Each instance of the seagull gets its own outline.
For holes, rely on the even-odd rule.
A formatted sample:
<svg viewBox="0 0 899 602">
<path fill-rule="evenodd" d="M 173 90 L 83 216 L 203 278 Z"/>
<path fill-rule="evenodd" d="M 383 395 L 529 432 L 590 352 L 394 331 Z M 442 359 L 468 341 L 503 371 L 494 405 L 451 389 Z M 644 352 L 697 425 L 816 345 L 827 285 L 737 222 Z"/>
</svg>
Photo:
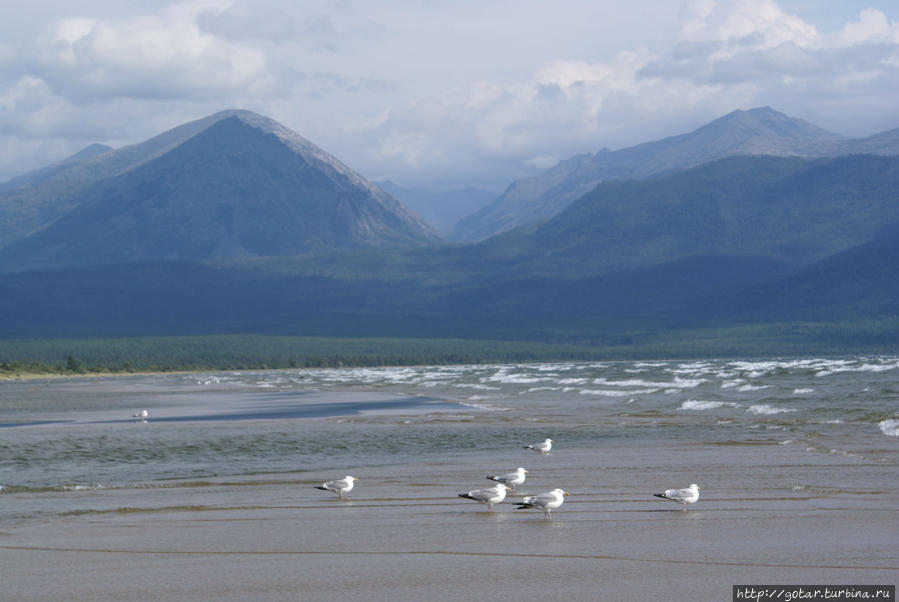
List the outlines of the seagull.
<svg viewBox="0 0 899 602">
<path fill-rule="evenodd" d="M 325 482 L 320 486 L 314 487 L 317 489 L 336 492 L 339 499 L 343 499 L 343 494 L 352 490 L 354 486 L 354 482 L 359 479 L 355 477 L 348 475 L 342 479 L 339 479 Z"/>
<path fill-rule="evenodd" d="M 524 449 L 538 451 L 542 454 L 549 453 L 552 447 L 553 439 L 547 438 L 542 442 L 529 445 L 525 446 Z"/>
<path fill-rule="evenodd" d="M 564 496 L 570 495 L 570 493 L 556 487 L 554 490 L 533 496 L 524 497 L 517 509 L 537 508 L 543 510 L 545 518 L 551 519 L 550 512 L 563 504 L 564 500 Z"/>
<path fill-rule="evenodd" d="M 686 505 L 695 503 L 699 498 L 699 493 L 700 487 L 694 483 L 687 488 L 681 489 L 669 489 L 661 493 L 653 494 L 657 497 L 681 503 L 682 505 L 682 511 L 686 511 Z"/>
<path fill-rule="evenodd" d="M 145 409 L 139 411 L 132 415 L 132 417 L 140 419 L 144 422 L 146 422 L 149 414 L 147 410 Z"/>
<path fill-rule="evenodd" d="M 494 504 L 500 503 L 506 496 L 506 492 L 511 489 L 506 485 L 501 483 L 492 487 L 481 489 L 472 490 L 465 493 L 459 493 L 459 497 L 470 499 L 488 505 L 488 512 L 492 512 Z"/>
<path fill-rule="evenodd" d="M 485 478 L 508 485 L 512 491 L 518 485 L 524 483 L 528 471 L 522 467 L 518 467 L 514 472 L 498 475 L 488 476 Z"/>
</svg>

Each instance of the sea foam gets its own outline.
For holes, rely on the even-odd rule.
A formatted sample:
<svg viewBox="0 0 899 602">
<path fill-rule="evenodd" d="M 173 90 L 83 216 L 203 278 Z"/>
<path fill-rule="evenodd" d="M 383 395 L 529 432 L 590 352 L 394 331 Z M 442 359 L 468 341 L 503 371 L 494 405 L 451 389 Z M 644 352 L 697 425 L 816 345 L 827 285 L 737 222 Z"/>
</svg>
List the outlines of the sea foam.
<svg viewBox="0 0 899 602">
<path fill-rule="evenodd" d="M 749 412 L 758 415 L 772 415 L 782 413 L 787 413 L 796 411 L 795 409 L 787 408 L 780 408 L 765 404 L 751 405 L 747 410 Z"/>
<path fill-rule="evenodd" d="M 585 389 L 580 391 L 580 395 L 593 395 L 611 397 L 622 397 L 636 395 L 642 395 L 655 393 L 659 390 L 657 389 L 619 390 Z"/>
<path fill-rule="evenodd" d="M 769 385 L 758 385 L 744 384 L 738 388 L 738 391 L 743 392 L 747 392 L 763 390 L 769 388 Z"/>
<path fill-rule="evenodd" d="M 687 400 L 682 403 L 679 409 L 684 410 L 691 410 L 698 411 L 714 409 L 722 407 L 735 407 L 737 404 L 716 401 L 696 400 Z"/>
<path fill-rule="evenodd" d="M 879 423 L 879 427 L 884 434 L 890 436 L 899 436 L 899 420 L 895 419 L 887 419 L 889 420 L 884 420 Z"/>
</svg>

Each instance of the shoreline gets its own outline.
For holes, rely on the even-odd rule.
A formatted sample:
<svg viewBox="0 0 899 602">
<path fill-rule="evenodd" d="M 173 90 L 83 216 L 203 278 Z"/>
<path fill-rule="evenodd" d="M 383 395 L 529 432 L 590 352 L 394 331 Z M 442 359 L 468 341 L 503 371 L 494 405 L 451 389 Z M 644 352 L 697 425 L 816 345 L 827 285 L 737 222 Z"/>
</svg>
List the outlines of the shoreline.
<svg viewBox="0 0 899 602">
<path fill-rule="evenodd" d="M 88 339 L 0 340 L 0 381 L 21 379 L 98 377 L 140 374 L 317 369 L 359 367 L 392 367 L 570 362 L 657 361 L 761 358 L 818 358 L 860 356 L 890 356 L 899 354 L 899 346 L 881 344 L 833 344 L 836 326 L 787 324 L 707 331 L 634 333 L 630 335 L 608 335 L 588 340 L 560 333 L 557 340 L 535 341 L 516 340 L 401 338 L 345 338 L 302 336 L 237 334 Z M 821 340 L 801 342 L 796 336 L 818 331 Z M 856 328 L 880 332 L 876 325 L 860 325 Z"/>
<path fill-rule="evenodd" d="M 8 374 L 0 373 L 0 382 L 42 380 L 80 379 L 103 378 L 123 376 L 151 376 L 165 374 L 192 374 L 200 371 L 182 370 L 176 371 L 144 371 L 122 372 L 114 372 L 106 371 L 94 373 L 61 373 L 57 372 L 49 373 L 28 372 L 12 374 Z"/>
<path fill-rule="evenodd" d="M 16 487 L 0 493 L 0 577 L 6 597 L 31 600 L 90 599 L 100 602 L 145 597 L 184 600 L 470 600 L 490 591 L 511 598 L 538 596 L 553 600 L 729 599 L 734 584 L 799 583 L 886 583 L 899 576 L 899 556 L 895 548 L 897 440 L 877 428 L 876 417 L 895 419 L 892 396 L 899 378 L 899 357 L 764 361 L 756 362 L 612 363 L 405 369 L 328 371 L 310 376 L 302 369 L 239 376 L 73 378 L 2 384 L 6 417 L 68 418 L 76 425 L 4 430 L 3 478 Z M 458 494 L 493 484 L 484 476 L 508 472 L 520 464 L 528 470 L 528 479 L 491 512 Z M 549 521 L 542 512 L 517 508 L 519 499 L 556 488 L 571 492 Z M 284 420 L 301 412 L 354 407 L 340 402 L 364 402 L 376 412 L 349 417 Z M 700 500 L 686 509 L 652 494 L 696 482 L 702 489 Z M 343 499 L 314 487 L 349 473 L 360 480 Z M 549 437 L 557 443 L 548 455 L 526 451 L 522 445 Z M 138 407 L 150 410 L 149 423 L 127 419 Z M 421 408 L 414 396 L 438 400 Z M 463 410 L 444 401 L 465 401 Z"/>
<path fill-rule="evenodd" d="M 647 466 L 645 452 L 626 443 L 604 447 L 601 467 L 592 448 L 573 448 L 542 459 L 543 467 L 532 466 L 530 480 L 492 512 L 456 497 L 460 486 L 506 458 L 503 450 L 432 461 L 370 466 L 361 469 L 357 487 L 342 500 L 312 487 L 332 475 L 331 469 L 208 480 L 195 486 L 154 489 L 106 489 L 48 494 L 65 509 L 57 520 L 8 525 L 0 535 L 0 563 L 5 595 L 32 600 L 68 598 L 104 601 L 128 599 L 146 587 L 161 599 L 348 600 L 469 600 L 499 587 L 510 598 L 534 596 L 577 601 L 639 599 L 730 599 L 733 584 L 796 583 L 894 583 L 899 570 L 893 535 L 897 511 L 866 491 L 849 489 L 817 496 L 791 490 L 784 482 L 758 496 L 749 495 L 727 471 L 754 482 L 775 470 L 803 474 L 796 461 L 805 452 L 772 447 L 753 460 L 733 465 L 740 452 L 662 445 Z M 652 498 L 648 486 L 671 478 L 671 466 L 689 466 L 701 458 L 713 465 L 705 467 L 703 498 L 683 513 L 676 504 Z M 550 478 L 573 492 L 548 521 L 540 512 L 515 509 L 515 499 L 544 489 Z M 887 484 L 882 495 L 892 497 L 896 486 Z"/>
</svg>

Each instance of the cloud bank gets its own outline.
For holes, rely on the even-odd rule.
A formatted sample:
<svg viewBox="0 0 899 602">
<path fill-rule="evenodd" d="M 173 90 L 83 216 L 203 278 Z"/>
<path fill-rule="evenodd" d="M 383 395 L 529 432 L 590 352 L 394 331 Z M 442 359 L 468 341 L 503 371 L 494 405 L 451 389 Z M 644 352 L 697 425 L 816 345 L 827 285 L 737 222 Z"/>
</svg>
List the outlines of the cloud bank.
<svg viewBox="0 0 899 602">
<path fill-rule="evenodd" d="M 139 141 L 172 126 L 226 108 L 248 108 L 275 117 L 372 179 L 389 178 L 402 184 L 446 187 L 470 184 L 499 188 L 575 154 L 625 146 L 687 131 L 734 109 L 767 105 L 845 135 L 866 135 L 899 126 L 899 22 L 883 8 L 865 6 L 826 32 L 814 24 L 815 14 L 796 15 L 773 0 L 691 0 L 674 12 L 664 2 L 610 3 L 563 1 L 550 9 L 540 2 L 507 3 L 313 2 L 200 0 L 170 3 L 149 13 L 141 2 L 115 15 L 80 13 L 66 2 L 51 22 L 35 21 L 33 35 L 18 36 L 23 42 L 0 46 L 0 180 L 62 158 L 95 141 L 116 145 Z M 645 11 L 657 17 L 650 23 L 641 18 Z"/>
</svg>

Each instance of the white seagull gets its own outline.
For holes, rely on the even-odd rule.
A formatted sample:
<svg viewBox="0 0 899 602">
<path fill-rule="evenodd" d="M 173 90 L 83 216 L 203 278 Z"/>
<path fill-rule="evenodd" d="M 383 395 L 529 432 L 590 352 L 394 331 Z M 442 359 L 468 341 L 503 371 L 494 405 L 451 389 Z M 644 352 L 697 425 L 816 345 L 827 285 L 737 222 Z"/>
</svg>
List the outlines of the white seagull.
<svg viewBox="0 0 899 602">
<path fill-rule="evenodd" d="M 359 479 L 355 477 L 348 475 L 342 479 L 339 479 L 325 482 L 320 486 L 316 486 L 317 489 L 336 492 L 341 500 L 344 494 L 352 490 L 354 486 L 354 482 Z"/>
<path fill-rule="evenodd" d="M 149 414 L 147 410 L 145 409 L 139 411 L 132 415 L 132 417 L 140 419 L 145 422 L 146 422 Z"/>
<path fill-rule="evenodd" d="M 501 483 L 494 486 L 483 489 L 478 489 L 458 494 L 460 497 L 473 500 L 483 504 L 487 504 L 489 512 L 492 512 L 494 504 L 500 503 L 506 496 L 506 492 L 511 489 L 506 485 Z"/>
<path fill-rule="evenodd" d="M 537 451 L 543 454 L 549 453 L 552 447 L 553 439 L 547 438 L 542 442 L 528 445 L 523 448 L 529 450 Z"/>
<path fill-rule="evenodd" d="M 522 467 L 518 467 L 514 472 L 498 475 L 488 476 L 485 478 L 508 485 L 513 491 L 515 487 L 525 482 L 527 470 Z"/>
<path fill-rule="evenodd" d="M 700 487 L 694 483 L 687 488 L 681 489 L 669 489 L 661 493 L 653 494 L 657 497 L 677 502 L 682 504 L 682 511 L 686 511 L 686 505 L 695 503 L 699 498 L 699 493 Z"/>
<path fill-rule="evenodd" d="M 564 503 L 564 496 L 570 495 L 570 493 L 556 487 L 554 490 L 533 496 L 524 497 L 517 509 L 537 508 L 543 510 L 545 518 L 551 518 L 550 512 L 559 507 Z"/>
</svg>

